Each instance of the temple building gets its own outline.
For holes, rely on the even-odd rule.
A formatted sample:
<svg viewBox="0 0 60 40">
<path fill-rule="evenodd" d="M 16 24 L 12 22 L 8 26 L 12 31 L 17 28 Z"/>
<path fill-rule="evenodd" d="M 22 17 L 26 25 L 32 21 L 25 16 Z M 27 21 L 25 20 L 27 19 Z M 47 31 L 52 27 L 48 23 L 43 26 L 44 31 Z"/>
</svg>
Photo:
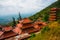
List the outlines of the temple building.
<svg viewBox="0 0 60 40">
<path fill-rule="evenodd" d="M 30 19 L 26 18 L 22 19 L 20 22 L 19 20 L 20 24 L 22 21 L 22 26 L 21 31 L 22 29 L 22 33 L 32 33 L 36 31 L 38 31 L 38 30 L 34 28 L 34 25 Z"/>
<path fill-rule="evenodd" d="M 24 39 L 24 38 L 27 38 L 30 37 L 29 34 L 34 33 L 40 31 L 41 28 L 44 26 L 46 26 L 46 23 L 41 21 L 35 21 L 34 23 L 32 20 L 29 19 L 29 18 L 24 18 L 24 19 L 18 20 L 18 22 L 15 27 L 12 27 L 12 26 L 4 26 L 4 27 L 2 27 L 1 31 L 0 31 L 0 39 L 4 40 L 3 39 L 7 39 L 7 38 L 10 38 L 16 36 L 20 37 L 19 39 Z M 18 35 L 22 35 L 22 36 L 18 36 Z M 25 36 L 23 36 L 23 33 Z M 27 34 L 27 36 L 25 34 Z M 0 26 L 1 27 L 1 26 Z M 23 36 L 23 37 L 22 36 Z M 26 37 L 25 36 L 26 36 Z"/>
</svg>

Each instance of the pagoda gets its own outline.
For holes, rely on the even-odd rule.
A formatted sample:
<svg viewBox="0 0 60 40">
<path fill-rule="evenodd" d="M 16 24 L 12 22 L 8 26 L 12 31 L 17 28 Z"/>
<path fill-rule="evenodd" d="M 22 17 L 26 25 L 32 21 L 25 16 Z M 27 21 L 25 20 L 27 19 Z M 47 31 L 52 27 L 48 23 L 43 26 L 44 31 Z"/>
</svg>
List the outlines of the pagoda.
<svg viewBox="0 0 60 40">
<path fill-rule="evenodd" d="M 60 15 L 59 11 L 60 13 L 60 8 L 51 8 L 49 15 L 49 21 L 55 21 L 60 20 Z"/>
</svg>

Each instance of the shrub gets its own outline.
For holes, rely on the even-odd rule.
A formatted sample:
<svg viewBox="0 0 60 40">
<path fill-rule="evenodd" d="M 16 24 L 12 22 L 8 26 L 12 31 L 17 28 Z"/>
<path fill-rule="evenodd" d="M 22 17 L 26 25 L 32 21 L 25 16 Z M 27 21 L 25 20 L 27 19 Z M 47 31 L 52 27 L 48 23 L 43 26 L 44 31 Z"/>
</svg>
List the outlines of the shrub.
<svg viewBox="0 0 60 40">
<path fill-rule="evenodd" d="M 55 21 L 56 22 L 52 22 L 48 24 L 50 28 L 52 27 L 55 28 L 53 27 L 58 27 L 59 25 L 59 23 Z"/>
</svg>

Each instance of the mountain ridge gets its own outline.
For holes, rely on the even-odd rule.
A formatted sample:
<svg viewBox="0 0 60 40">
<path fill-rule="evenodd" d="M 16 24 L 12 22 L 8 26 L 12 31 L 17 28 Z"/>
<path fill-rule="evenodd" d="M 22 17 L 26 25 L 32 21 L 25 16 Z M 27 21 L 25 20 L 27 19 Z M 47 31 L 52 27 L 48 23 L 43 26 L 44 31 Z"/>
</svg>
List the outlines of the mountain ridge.
<svg viewBox="0 0 60 40">
<path fill-rule="evenodd" d="M 40 17 L 44 19 L 45 15 L 49 13 L 47 12 L 49 12 L 51 8 L 56 7 L 56 6 L 58 3 L 58 1 L 57 1 L 53 3 L 44 9 L 38 12 L 34 15 L 30 17 L 29 18 L 34 21 L 35 20 L 39 18 Z"/>
</svg>

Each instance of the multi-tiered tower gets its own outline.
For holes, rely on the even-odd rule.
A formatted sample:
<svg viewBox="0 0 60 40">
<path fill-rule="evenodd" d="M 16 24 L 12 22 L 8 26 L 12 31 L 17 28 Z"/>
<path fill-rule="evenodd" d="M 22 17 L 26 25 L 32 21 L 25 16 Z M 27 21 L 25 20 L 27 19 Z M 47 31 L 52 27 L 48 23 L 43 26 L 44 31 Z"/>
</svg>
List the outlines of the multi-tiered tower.
<svg viewBox="0 0 60 40">
<path fill-rule="evenodd" d="M 49 15 L 49 21 L 55 21 L 60 20 L 60 8 L 51 8 Z"/>
<path fill-rule="evenodd" d="M 55 18 L 57 18 L 56 14 L 57 10 L 57 8 L 51 8 L 49 15 L 49 21 L 56 21 L 57 19 Z"/>
</svg>

